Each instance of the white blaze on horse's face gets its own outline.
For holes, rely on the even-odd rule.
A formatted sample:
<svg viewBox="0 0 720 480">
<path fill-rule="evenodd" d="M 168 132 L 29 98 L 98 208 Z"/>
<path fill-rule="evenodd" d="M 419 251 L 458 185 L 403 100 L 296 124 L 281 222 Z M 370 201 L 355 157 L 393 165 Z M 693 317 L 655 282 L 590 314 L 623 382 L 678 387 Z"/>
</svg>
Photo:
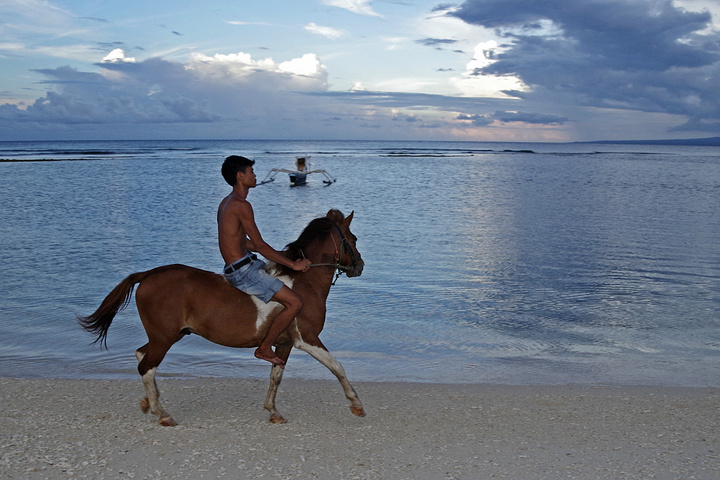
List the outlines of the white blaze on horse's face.
<svg viewBox="0 0 720 480">
<path fill-rule="evenodd" d="M 268 320 L 268 318 L 274 309 L 278 307 L 279 303 L 277 302 L 271 301 L 267 304 L 255 296 L 250 296 L 257 310 L 256 327 L 259 330 Z M 292 288 L 293 284 L 293 279 L 285 275 L 276 277 L 284 282 L 284 283 L 288 288 Z"/>
</svg>

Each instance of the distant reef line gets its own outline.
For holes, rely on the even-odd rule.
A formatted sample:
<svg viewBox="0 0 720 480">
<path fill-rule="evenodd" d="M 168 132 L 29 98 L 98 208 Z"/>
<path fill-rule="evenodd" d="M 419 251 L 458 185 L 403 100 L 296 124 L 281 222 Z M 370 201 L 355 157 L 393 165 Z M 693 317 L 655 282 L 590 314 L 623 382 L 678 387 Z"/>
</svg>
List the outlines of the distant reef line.
<svg viewBox="0 0 720 480">
<path fill-rule="evenodd" d="M 621 144 L 644 145 L 668 145 L 691 146 L 720 146 L 720 137 L 712 137 L 708 138 L 684 139 L 652 140 L 609 140 L 586 142 L 575 142 L 577 143 L 586 144 L 590 143 L 595 144 Z"/>
<path fill-rule="evenodd" d="M 15 159 L 8 159 L 0 158 L 0 163 L 13 163 L 36 162 L 48 162 L 71 161 L 86 161 L 99 160 L 92 158 L 37 158 Z"/>
</svg>

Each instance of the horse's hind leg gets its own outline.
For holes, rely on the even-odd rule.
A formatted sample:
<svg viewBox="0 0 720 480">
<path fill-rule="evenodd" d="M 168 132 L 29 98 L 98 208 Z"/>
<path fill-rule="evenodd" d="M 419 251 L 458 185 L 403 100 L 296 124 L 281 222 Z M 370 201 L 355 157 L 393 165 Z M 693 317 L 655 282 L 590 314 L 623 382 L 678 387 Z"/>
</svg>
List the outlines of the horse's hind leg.
<svg viewBox="0 0 720 480">
<path fill-rule="evenodd" d="M 312 356 L 331 371 L 341 383 L 346 397 L 351 403 L 350 409 L 353 414 L 362 417 L 366 415 L 362 404 L 355 390 L 347 378 L 345 371 L 341 364 L 330 353 L 318 338 L 312 340 L 302 339 L 296 342 L 295 347 L 299 348 Z"/>
<path fill-rule="evenodd" d="M 136 356 L 139 362 L 138 369 L 144 385 L 147 396 L 141 400 L 140 407 L 144 414 L 150 411 L 154 414 L 159 416 L 159 423 L 164 426 L 173 426 L 177 425 L 171 415 L 164 410 L 159 400 L 159 392 L 155 378 L 157 367 L 160 363 L 169 349 L 171 345 L 163 348 L 159 348 L 155 345 L 148 343 L 136 351 Z"/>
</svg>

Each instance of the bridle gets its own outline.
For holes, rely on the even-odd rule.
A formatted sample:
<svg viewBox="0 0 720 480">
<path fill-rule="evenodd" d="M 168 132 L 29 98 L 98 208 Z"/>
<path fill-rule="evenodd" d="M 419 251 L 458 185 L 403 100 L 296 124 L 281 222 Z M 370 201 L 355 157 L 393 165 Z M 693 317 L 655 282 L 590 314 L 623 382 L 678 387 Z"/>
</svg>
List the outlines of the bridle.
<svg viewBox="0 0 720 480">
<path fill-rule="evenodd" d="M 334 285 L 342 273 L 345 273 L 356 269 L 360 258 L 355 252 L 347 239 L 340 229 L 337 224 L 333 224 L 333 228 L 340 238 L 340 242 L 339 249 L 337 243 L 331 232 L 330 236 L 335 247 L 335 263 L 331 263 L 311 264 L 310 267 L 325 266 L 333 267 L 336 272 L 335 278 L 331 284 Z M 346 249 L 351 258 L 351 262 L 349 266 L 340 264 L 340 260 L 346 252 Z"/>
</svg>

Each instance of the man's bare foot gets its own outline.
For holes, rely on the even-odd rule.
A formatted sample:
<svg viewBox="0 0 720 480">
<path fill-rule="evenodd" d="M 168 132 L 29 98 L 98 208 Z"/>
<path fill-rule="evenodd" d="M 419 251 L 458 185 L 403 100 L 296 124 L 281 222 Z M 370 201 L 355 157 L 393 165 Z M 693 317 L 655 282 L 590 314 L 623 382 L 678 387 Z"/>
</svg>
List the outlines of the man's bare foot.
<svg viewBox="0 0 720 480">
<path fill-rule="evenodd" d="M 254 356 L 259 359 L 265 360 L 275 365 L 278 365 L 284 368 L 285 362 L 275 355 L 272 350 L 264 351 L 259 348 L 254 352 Z"/>
</svg>

